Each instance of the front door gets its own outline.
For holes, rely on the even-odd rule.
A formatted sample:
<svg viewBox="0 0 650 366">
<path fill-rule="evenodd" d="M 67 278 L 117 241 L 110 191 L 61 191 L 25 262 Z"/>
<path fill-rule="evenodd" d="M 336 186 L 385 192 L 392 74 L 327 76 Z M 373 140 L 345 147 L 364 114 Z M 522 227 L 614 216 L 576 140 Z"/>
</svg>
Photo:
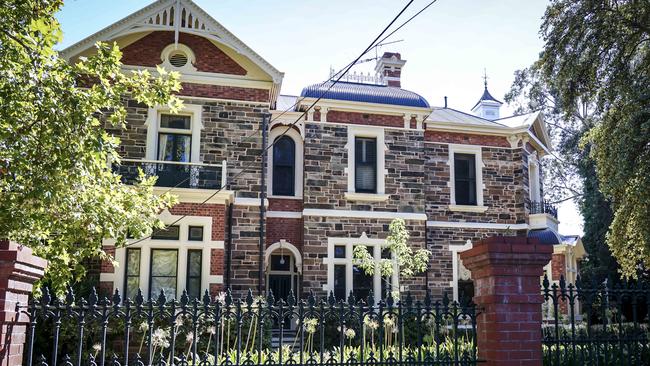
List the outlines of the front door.
<svg viewBox="0 0 650 366">
<path fill-rule="evenodd" d="M 297 284 L 298 277 L 293 256 L 289 253 L 281 253 L 277 254 L 274 252 L 270 257 L 270 261 L 267 276 L 267 290 L 272 293 L 276 302 L 282 300 L 286 305 L 291 290 L 294 295 L 294 299 L 296 298 Z M 289 316 L 285 321 L 283 328 L 288 329 L 292 328 Z M 279 323 L 276 318 L 274 322 L 274 328 L 279 328 Z"/>
</svg>

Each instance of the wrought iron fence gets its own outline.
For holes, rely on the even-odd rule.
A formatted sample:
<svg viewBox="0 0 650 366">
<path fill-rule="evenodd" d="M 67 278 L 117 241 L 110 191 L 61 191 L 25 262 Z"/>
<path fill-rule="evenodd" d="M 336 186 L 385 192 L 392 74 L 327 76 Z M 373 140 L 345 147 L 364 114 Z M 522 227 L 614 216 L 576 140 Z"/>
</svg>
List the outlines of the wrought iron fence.
<svg viewBox="0 0 650 366">
<path fill-rule="evenodd" d="M 563 278 L 552 285 L 546 276 L 541 287 L 546 301 L 543 308 L 544 317 L 543 338 L 544 365 L 650 365 L 649 323 L 650 305 L 650 287 L 642 283 L 630 284 L 630 283 L 610 285 L 606 282 L 601 284 L 585 284 L 578 280 L 575 284 L 567 284 Z"/>
<path fill-rule="evenodd" d="M 168 299 L 163 293 L 155 300 L 145 300 L 140 291 L 133 301 L 121 298 L 117 290 L 111 298 L 100 299 L 94 290 L 87 299 L 76 299 L 70 289 L 62 300 L 54 297 L 45 288 L 41 297 L 20 308 L 30 319 L 25 359 L 28 365 L 186 365 L 413 365 L 473 365 L 477 363 L 475 307 L 448 301 L 447 297 L 435 302 L 427 295 L 421 302 L 408 295 L 400 301 L 390 296 L 375 304 L 371 293 L 366 301 L 356 301 L 352 295 L 345 302 L 336 300 L 332 294 L 326 299 L 317 300 L 313 294 L 298 300 L 291 294 L 284 300 L 276 300 L 271 293 L 268 297 L 254 297 L 250 290 L 244 299 L 234 299 L 229 291 L 213 298 L 206 292 L 201 299 L 190 300 L 185 291 L 178 301 Z"/>
<path fill-rule="evenodd" d="M 530 214 L 539 214 L 546 213 L 552 216 L 557 219 L 558 216 L 557 207 L 546 201 L 529 201 L 530 209 Z"/>
</svg>

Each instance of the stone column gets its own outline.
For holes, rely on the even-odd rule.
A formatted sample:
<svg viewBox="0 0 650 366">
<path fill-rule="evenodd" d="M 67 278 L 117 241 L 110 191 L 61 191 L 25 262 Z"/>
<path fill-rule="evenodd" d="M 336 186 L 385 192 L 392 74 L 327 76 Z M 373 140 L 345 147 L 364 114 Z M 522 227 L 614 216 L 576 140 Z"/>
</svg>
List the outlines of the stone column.
<svg viewBox="0 0 650 366">
<path fill-rule="evenodd" d="M 33 255 L 31 249 L 6 240 L 0 240 L 0 366 L 9 366 L 22 365 L 22 358 L 27 336 L 27 327 L 29 320 L 27 316 L 16 312 L 16 303 L 26 305 L 34 283 L 43 276 L 47 261 Z"/>
<path fill-rule="evenodd" d="M 553 250 L 552 246 L 539 244 L 537 240 L 520 237 L 504 237 L 498 236 L 485 239 L 473 244 L 473 248 L 461 253 L 460 256 L 466 268 L 471 271 L 475 289 L 474 301 L 481 314 L 477 316 L 477 343 L 480 359 L 486 361 L 485 365 L 490 366 L 520 365 L 535 366 L 542 366 L 542 335 L 541 330 L 542 320 L 541 305 L 543 301 L 540 286 L 540 278 L 543 273 L 543 267 L 550 261 Z"/>
</svg>

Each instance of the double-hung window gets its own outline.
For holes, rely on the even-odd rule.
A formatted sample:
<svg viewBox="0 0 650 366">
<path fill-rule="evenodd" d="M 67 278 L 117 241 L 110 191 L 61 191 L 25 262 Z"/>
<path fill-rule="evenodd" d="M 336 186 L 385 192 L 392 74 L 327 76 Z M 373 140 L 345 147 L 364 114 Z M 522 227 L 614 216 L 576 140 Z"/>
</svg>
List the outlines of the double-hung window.
<svg viewBox="0 0 650 366">
<path fill-rule="evenodd" d="M 127 248 L 126 251 L 125 282 L 125 297 L 133 299 L 136 295 L 138 290 L 140 287 L 140 270 L 141 248 Z"/>
<path fill-rule="evenodd" d="M 178 250 L 174 249 L 152 249 L 151 252 L 150 275 L 150 297 L 156 297 L 162 289 L 166 295 L 166 296 L 174 298 L 176 297 L 178 267 Z"/>
<path fill-rule="evenodd" d="M 283 136 L 275 140 L 273 147 L 273 171 L 272 194 L 282 196 L 295 196 L 295 173 L 296 149 L 294 141 L 290 136 Z"/>
<path fill-rule="evenodd" d="M 397 281 L 397 272 L 388 277 L 382 277 L 378 269 L 369 274 L 355 264 L 354 248 L 361 245 L 365 246 L 369 254 L 378 262 L 382 259 L 392 259 L 392 255 L 383 239 L 370 239 L 363 237 L 358 239 L 338 238 L 329 238 L 328 243 L 328 257 L 324 260 L 328 265 L 328 287 L 333 293 L 337 300 L 345 300 L 351 292 L 357 300 L 367 300 L 372 292 L 375 301 L 386 297 Z"/>
<path fill-rule="evenodd" d="M 187 293 L 190 299 L 201 298 L 201 287 L 202 265 L 202 250 L 198 249 L 188 250 L 187 257 L 187 280 L 186 287 Z"/>
<path fill-rule="evenodd" d="M 160 114 L 160 123 L 158 131 L 157 160 L 171 163 L 163 163 L 158 165 L 157 169 L 159 184 L 166 186 L 175 186 L 179 184 L 189 183 L 190 167 L 186 165 L 177 163 L 187 163 L 191 161 L 192 134 L 191 117 L 186 115 Z"/>
<path fill-rule="evenodd" d="M 192 140 L 191 129 L 191 117 L 186 115 L 161 114 L 160 119 L 160 125 L 158 137 L 158 160 L 162 161 L 189 162 L 191 157 L 191 145 Z"/>
<path fill-rule="evenodd" d="M 456 153 L 454 155 L 454 174 L 455 196 L 455 203 L 458 205 L 477 205 L 477 190 L 476 167 L 476 158 L 474 154 Z"/>
<path fill-rule="evenodd" d="M 377 138 L 359 137 L 355 137 L 355 192 L 360 193 L 377 193 Z"/>
</svg>

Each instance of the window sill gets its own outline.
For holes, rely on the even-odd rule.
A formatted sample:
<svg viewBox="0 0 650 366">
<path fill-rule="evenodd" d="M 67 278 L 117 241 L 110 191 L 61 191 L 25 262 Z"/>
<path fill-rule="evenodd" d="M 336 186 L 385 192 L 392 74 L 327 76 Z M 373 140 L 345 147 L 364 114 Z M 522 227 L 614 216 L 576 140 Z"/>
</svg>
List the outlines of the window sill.
<svg viewBox="0 0 650 366">
<path fill-rule="evenodd" d="M 459 212 L 470 212 L 483 213 L 488 210 L 488 206 L 466 205 L 449 205 L 448 207 L 450 211 Z"/>
<path fill-rule="evenodd" d="M 272 199 L 285 199 L 300 200 L 304 197 L 300 196 L 295 196 L 277 195 L 267 195 L 267 198 Z"/>
<path fill-rule="evenodd" d="M 386 194 L 361 193 L 351 192 L 345 192 L 345 198 L 350 201 L 356 201 L 377 202 L 381 202 L 385 201 L 389 199 L 390 195 Z"/>
</svg>

